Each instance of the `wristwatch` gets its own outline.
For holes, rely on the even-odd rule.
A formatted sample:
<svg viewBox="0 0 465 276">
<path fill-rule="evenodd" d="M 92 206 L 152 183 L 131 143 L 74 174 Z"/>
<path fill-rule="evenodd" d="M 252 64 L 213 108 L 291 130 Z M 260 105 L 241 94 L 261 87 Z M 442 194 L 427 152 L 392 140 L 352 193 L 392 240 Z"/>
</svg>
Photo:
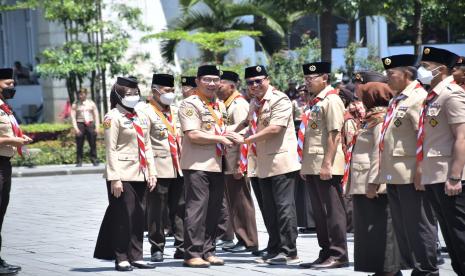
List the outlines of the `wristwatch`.
<svg viewBox="0 0 465 276">
<path fill-rule="evenodd" d="M 456 177 L 450 176 L 448 179 L 453 182 L 457 182 L 461 181 L 461 177 Z"/>
</svg>

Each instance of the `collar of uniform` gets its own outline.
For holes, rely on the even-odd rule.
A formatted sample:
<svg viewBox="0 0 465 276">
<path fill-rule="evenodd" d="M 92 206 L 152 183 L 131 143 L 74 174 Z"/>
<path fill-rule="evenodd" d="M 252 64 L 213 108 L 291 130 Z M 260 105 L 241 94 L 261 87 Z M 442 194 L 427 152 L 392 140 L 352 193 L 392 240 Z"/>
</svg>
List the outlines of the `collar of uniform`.
<svg viewBox="0 0 465 276">
<path fill-rule="evenodd" d="M 322 91 L 318 93 L 316 97 L 322 99 L 324 99 L 326 95 L 328 92 L 333 90 L 334 89 L 331 85 L 327 85 Z"/>
<path fill-rule="evenodd" d="M 6 103 L 4 101 L 0 99 L 0 105 L 1 105 Z"/>
<path fill-rule="evenodd" d="M 438 95 L 449 85 L 454 81 L 454 79 L 452 75 L 450 76 L 449 76 L 437 84 L 432 90 L 433 91 Z"/>
<path fill-rule="evenodd" d="M 415 88 L 415 87 L 420 83 L 416 80 L 412 81 L 400 94 L 405 95 L 407 97 L 409 97 L 411 95 Z"/>
<path fill-rule="evenodd" d="M 130 113 L 130 112 L 120 105 L 118 104 L 117 103 L 116 107 L 119 112 L 123 115 Z"/>
<path fill-rule="evenodd" d="M 272 93 L 274 89 L 270 84 L 268 88 L 268 89 L 264 96 L 263 96 L 262 100 L 268 101 L 271 100 L 272 96 Z"/>
</svg>

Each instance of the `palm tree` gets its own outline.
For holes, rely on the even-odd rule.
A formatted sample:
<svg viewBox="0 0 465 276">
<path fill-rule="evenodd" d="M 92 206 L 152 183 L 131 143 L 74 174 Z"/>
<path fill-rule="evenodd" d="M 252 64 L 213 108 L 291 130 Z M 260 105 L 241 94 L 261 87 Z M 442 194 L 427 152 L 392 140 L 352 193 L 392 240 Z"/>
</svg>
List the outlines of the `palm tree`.
<svg viewBox="0 0 465 276">
<path fill-rule="evenodd" d="M 224 32 L 234 30 L 244 30 L 249 31 L 254 30 L 262 32 L 263 36 L 253 37 L 258 43 L 269 55 L 281 48 L 281 45 L 275 41 L 269 39 L 269 34 L 273 34 L 281 38 L 284 37 L 284 31 L 280 24 L 276 22 L 268 12 L 259 5 L 254 5 L 252 2 L 244 1 L 237 3 L 231 0 L 179 0 L 183 10 L 183 15 L 176 19 L 171 25 L 174 27 L 168 29 L 170 30 L 198 31 L 212 33 Z M 162 45 L 162 56 L 169 62 L 174 61 L 174 53 L 179 40 L 167 40 Z M 260 25 L 253 22 L 245 22 L 242 18 L 250 15 L 262 18 Z M 205 49 L 203 52 L 203 59 L 206 61 L 214 59 L 213 54 Z M 205 7 L 201 10 L 193 6 L 200 3 Z"/>
</svg>

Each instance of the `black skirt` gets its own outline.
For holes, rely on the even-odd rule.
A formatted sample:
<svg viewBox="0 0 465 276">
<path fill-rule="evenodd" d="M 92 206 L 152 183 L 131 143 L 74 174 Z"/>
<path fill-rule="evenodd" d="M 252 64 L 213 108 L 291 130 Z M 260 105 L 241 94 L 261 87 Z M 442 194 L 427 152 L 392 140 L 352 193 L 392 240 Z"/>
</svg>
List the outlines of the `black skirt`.
<svg viewBox="0 0 465 276">
<path fill-rule="evenodd" d="M 363 195 L 353 195 L 353 212 L 354 234 L 354 270 L 366 272 L 395 272 L 406 267 L 401 264 L 401 258 L 394 231 L 387 198 L 387 195 L 381 194 L 377 199 L 370 199 Z"/>
<path fill-rule="evenodd" d="M 296 180 L 295 197 L 295 201 L 297 220 L 297 226 L 305 228 L 311 228 L 315 227 L 315 222 L 313 218 L 313 213 L 311 205 L 310 198 L 308 192 L 308 188 L 304 181 L 297 173 Z"/>
</svg>

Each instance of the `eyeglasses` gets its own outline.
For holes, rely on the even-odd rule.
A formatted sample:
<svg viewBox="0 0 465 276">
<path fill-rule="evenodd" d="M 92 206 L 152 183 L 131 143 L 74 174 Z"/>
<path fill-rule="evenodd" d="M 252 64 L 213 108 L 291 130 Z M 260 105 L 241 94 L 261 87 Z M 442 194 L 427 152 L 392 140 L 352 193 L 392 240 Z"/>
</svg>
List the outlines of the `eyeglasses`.
<svg viewBox="0 0 465 276">
<path fill-rule="evenodd" d="M 250 80 L 246 81 L 247 86 L 253 86 L 254 84 L 259 85 L 261 85 L 263 81 L 264 80 L 267 78 L 262 78 L 260 79 Z"/>
<path fill-rule="evenodd" d="M 208 84 L 212 82 L 215 84 L 216 84 L 220 83 L 221 79 L 219 78 L 214 78 L 204 77 L 206 78 L 201 78 L 201 82 L 206 83 L 204 84 Z"/>
<path fill-rule="evenodd" d="M 323 75 L 319 74 L 318 75 L 309 76 L 305 76 L 304 78 L 306 82 L 307 81 L 308 82 L 313 80 Z"/>
</svg>

